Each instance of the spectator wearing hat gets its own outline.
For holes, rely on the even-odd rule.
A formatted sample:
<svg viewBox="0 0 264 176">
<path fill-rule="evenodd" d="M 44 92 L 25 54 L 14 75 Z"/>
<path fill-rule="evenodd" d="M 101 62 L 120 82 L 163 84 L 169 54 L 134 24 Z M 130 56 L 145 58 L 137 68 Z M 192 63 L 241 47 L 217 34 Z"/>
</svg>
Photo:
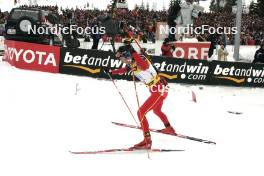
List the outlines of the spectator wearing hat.
<svg viewBox="0 0 264 176">
<path fill-rule="evenodd" d="M 99 33 L 96 32 L 92 34 L 93 44 L 91 49 L 93 49 L 97 50 L 98 48 L 99 43 L 101 36 Z M 94 18 L 91 27 L 92 25 L 92 28 L 94 31 L 96 28 L 99 29 L 100 27 L 101 26 L 99 21 L 95 18 Z M 100 31 L 98 30 L 96 30 L 96 31 Z"/>
<path fill-rule="evenodd" d="M 167 57 L 173 57 L 173 52 L 175 49 L 175 47 L 173 45 L 169 44 L 169 38 L 166 38 L 164 41 L 162 47 L 161 45 L 162 56 Z"/>
<path fill-rule="evenodd" d="M 229 53 L 228 52 L 225 47 L 223 43 L 222 44 L 221 42 L 220 47 L 218 50 L 218 60 L 221 61 L 227 61 L 227 57 Z"/>
</svg>

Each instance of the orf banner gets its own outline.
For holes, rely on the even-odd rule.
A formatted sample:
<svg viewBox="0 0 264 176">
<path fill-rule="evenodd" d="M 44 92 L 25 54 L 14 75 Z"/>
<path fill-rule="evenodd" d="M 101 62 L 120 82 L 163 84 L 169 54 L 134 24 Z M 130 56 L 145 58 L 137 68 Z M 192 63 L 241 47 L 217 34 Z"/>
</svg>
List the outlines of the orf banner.
<svg viewBox="0 0 264 176">
<path fill-rule="evenodd" d="M 190 59 L 207 60 L 208 58 L 208 54 L 210 46 L 210 42 L 196 42 L 192 43 L 186 42 L 174 42 L 175 50 L 173 53 L 173 56 L 177 58 Z"/>
<path fill-rule="evenodd" d="M 23 42 L 17 41 L 5 40 L 4 45 L 5 52 L 4 53 L 4 60 L 8 62 L 12 65 L 18 68 L 30 70 L 42 71 L 46 72 L 57 73 L 59 72 L 59 70 L 60 48 L 55 46 L 44 45 L 32 43 Z"/>
<path fill-rule="evenodd" d="M 167 78 L 169 83 L 170 82 L 179 83 L 200 84 L 210 84 L 208 83 L 210 76 L 210 62 L 202 60 L 189 60 L 181 59 L 169 58 L 157 56 L 152 56 L 152 61 L 159 72 L 160 75 Z"/>
<path fill-rule="evenodd" d="M 260 87 L 264 87 L 264 65 L 262 64 L 243 63 L 237 62 L 227 62 L 213 61 L 211 64 L 211 74 L 210 83 L 214 85 L 224 85 L 241 86 Z"/>
</svg>

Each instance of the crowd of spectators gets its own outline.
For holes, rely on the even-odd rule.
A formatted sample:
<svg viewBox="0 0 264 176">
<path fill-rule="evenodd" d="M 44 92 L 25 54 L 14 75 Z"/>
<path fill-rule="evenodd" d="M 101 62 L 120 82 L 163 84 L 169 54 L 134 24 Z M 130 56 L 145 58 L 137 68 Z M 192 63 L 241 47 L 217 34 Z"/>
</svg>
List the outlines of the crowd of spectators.
<svg viewBox="0 0 264 176">
<path fill-rule="evenodd" d="M 146 40 L 150 41 L 155 42 L 156 23 L 160 21 L 161 22 L 167 22 L 168 11 L 150 11 L 137 8 L 133 10 L 119 9 L 115 11 L 113 18 L 117 19 L 121 30 L 120 33 L 123 34 L 130 32 L 137 35 Z M 33 7 L 51 11 L 58 14 L 63 24 L 67 23 L 70 15 L 74 23 L 81 27 L 85 27 L 90 24 L 98 17 L 107 15 L 107 10 L 101 10 L 73 9 L 61 9 L 56 6 L 33 6 Z M 261 18 L 253 15 L 247 14 L 243 14 L 242 20 L 242 24 L 241 45 L 259 45 L 263 42 L 264 36 L 264 20 Z M 228 13 L 218 13 L 210 12 L 208 13 L 203 13 L 199 19 L 195 21 L 195 26 L 205 24 L 210 26 L 214 26 L 229 27 L 235 26 L 235 15 Z M 234 35 L 229 34 L 223 37 L 225 41 L 221 41 L 227 44 L 234 44 Z M 3 23 L 8 15 L 8 12 L 0 12 L 0 24 Z M 206 40 L 209 38 L 208 34 L 200 36 Z M 21 6 L 26 8 L 27 6 Z"/>
<path fill-rule="evenodd" d="M 263 18 L 254 15 L 248 14 L 243 14 L 242 18 L 241 31 L 241 45 L 259 45 L 263 42 L 264 36 L 264 22 Z M 236 19 L 235 14 L 229 13 L 213 13 L 209 12 L 211 13 L 203 13 L 199 20 L 196 20 L 196 26 L 205 25 L 207 25 L 215 27 L 234 27 L 235 25 L 235 21 Z M 223 37 L 225 41 L 221 41 L 226 44 L 234 44 L 234 35 L 232 34 L 228 34 Z M 204 37 L 205 38 L 207 38 L 206 33 Z"/>
<path fill-rule="evenodd" d="M 156 23 L 160 21 L 166 21 L 167 16 L 167 12 L 165 11 L 156 11 L 158 12 L 137 9 L 131 10 L 123 9 L 119 9 L 114 12 L 113 18 L 119 22 L 120 34 L 124 36 L 126 36 L 126 34 L 131 32 L 132 34 L 139 35 L 144 40 L 148 40 L 154 42 L 155 42 Z M 74 21 L 77 25 L 81 27 L 85 27 L 86 25 L 90 25 L 94 19 L 94 18 L 98 17 L 107 16 L 107 10 L 86 10 L 80 9 L 72 10 L 66 9 L 68 10 L 62 10 L 62 15 L 61 16 L 64 20 L 65 14 L 67 14 L 72 13 L 74 17 Z"/>
<path fill-rule="evenodd" d="M 8 12 L 2 12 L 0 8 L 0 24 L 3 24 L 4 23 L 7 16 L 8 16 Z"/>
</svg>

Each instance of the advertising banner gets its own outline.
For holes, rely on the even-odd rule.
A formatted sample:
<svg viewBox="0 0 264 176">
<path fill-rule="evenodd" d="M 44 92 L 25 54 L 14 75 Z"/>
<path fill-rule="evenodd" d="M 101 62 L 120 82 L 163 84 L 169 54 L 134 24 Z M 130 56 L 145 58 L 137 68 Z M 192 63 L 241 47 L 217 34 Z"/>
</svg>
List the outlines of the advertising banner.
<svg viewBox="0 0 264 176">
<path fill-rule="evenodd" d="M 104 68 L 108 68 L 115 69 L 120 68 L 125 65 L 120 61 L 121 60 L 116 59 L 114 54 L 112 52 L 93 50 L 80 49 L 74 50 L 76 49 L 61 48 L 60 70 L 60 73 L 77 75 L 84 76 L 88 76 L 98 78 L 108 78 L 108 76 L 107 75 L 103 73 L 102 69 Z"/>
<path fill-rule="evenodd" d="M 111 52 L 102 51 L 94 50 L 83 50 L 85 49 L 71 50 L 66 48 L 62 48 L 61 50 L 60 73 L 77 75 L 88 76 L 98 78 L 110 78 L 101 70 L 104 68 L 116 69 L 121 68 L 127 66 L 120 61 L 120 60 L 115 58 L 114 54 Z M 158 56 L 154 56 L 150 58 L 160 75 L 166 77 L 168 80 L 168 82 L 194 83 L 201 84 L 208 84 L 209 74 L 210 73 L 209 66 L 210 62 L 199 60 L 189 60 L 170 58 L 162 57 Z M 112 75 L 114 79 L 119 79 L 132 80 L 132 74 L 133 73 L 129 72 L 123 75 Z"/>
<path fill-rule="evenodd" d="M 208 59 L 208 54 L 210 46 L 210 42 L 196 42 L 192 43 L 188 42 L 176 42 L 174 43 L 175 49 L 174 53 L 173 51 L 173 56 L 177 58 L 191 59 L 206 60 Z"/>
<path fill-rule="evenodd" d="M 160 73 L 160 74 L 168 79 L 168 82 L 184 83 L 199 84 L 209 84 L 208 82 L 210 75 L 210 63 L 206 61 L 202 60 L 189 60 L 181 59 L 169 58 L 157 56 L 152 56 L 152 61 L 154 65 Z"/>
<path fill-rule="evenodd" d="M 30 70 L 42 71 L 45 72 L 58 73 L 59 71 L 60 48 L 60 47 L 45 45 L 37 44 L 33 43 L 21 42 L 17 41 L 5 40 L 4 45 L 4 60 L 8 62 L 12 65 L 18 68 Z"/>
<path fill-rule="evenodd" d="M 233 62 L 210 61 L 205 60 L 189 59 L 169 58 L 158 56 L 153 56 L 149 58 L 161 76 L 167 78 L 168 82 L 175 83 L 202 84 L 200 85 L 217 85 L 240 86 L 260 87 L 264 87 L 264 66 L 260 64 L 243 63 Z M 87 76 L 97 78 L 102 78 L 109 79 L 109 76 L 103 72 L 104 67 L 113 70 L 127 66 L 116 58 L 112 52 L 93 50 L 87 50 L 81 49 L 75 50 L 71 50 L 67 48 L 61 48 L 60 73 Z M 132 73 L 130 72 L 123 75 L 112 75 L 113 79 L 117 79 L 132 80 Z"/>
<path fill-rule="evenodd" d="M 97 78 L 109 79 L 109 75 L 104 73 L 103 69 L 109 69 L 113 70 L 126 67 L 120 60 L 116 58 L 113 52 L 109 51 L 104 51 L 92 50 L 63 48 L 22 42 L 8 41 L 5 41 L 5 49 L 4 60 L 8 62 L 12 65 L 18 68 L 56 73 L 60 73 L 74 75 L 87 76 Z M 159 75 L 167 78 L 168 82 L 175 83 L 200 84 L 203 85 L 220 85 L 250 87 L 264 87 L 264 64 L 258 64 L 235 62 L 210 61 L 205 60 L 189 59 L 169 58 L 158 56 L 152 56 L 149 59 L 155 67 Z M 131 71 L 123 75 L 112 75 L 113 79 L 133 80 Z"/>
<path fill-rule="evenodd" d="M 264 87 L 264 65 L 262 64 L 241 63 L 237 62 L 229 62 L 213 61 L 210 65 L 211 69 L 210 84 L 217 85 L 226 85 L 241 86 L 260 87 Z"/>
</svg>

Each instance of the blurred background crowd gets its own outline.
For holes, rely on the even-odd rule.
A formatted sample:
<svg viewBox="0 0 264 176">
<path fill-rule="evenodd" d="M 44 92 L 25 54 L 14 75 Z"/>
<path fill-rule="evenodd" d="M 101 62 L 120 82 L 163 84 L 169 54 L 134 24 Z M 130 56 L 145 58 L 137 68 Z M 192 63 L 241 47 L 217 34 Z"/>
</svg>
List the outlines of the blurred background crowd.
<svg viewBox="0 0 264 176">
<path fill-rule="evenodd" d="M 120 37 L 124 37 L 126 33 L 130 33 L 141 40 L 146 41 L 156 42 L 155 41 L 156 26 L 157 22 L 167 22 L 168 15 L 168 11 L 151 11 L 147 9 L 142 9 L 136 6 L 134 10 L 122 9 L 116 9 L 113 18 L 117 19 L 121 30 Z M 31 6 L 29 7 L 39 8 L 50 11 L 57 14 L 60 19 L 62 24 L 68 23 L 69 18 L 67 17 L 71 16 L 72 21 L 71 22 L 81 27 L 92 26 L 100 16 L 106 16 L 108 11 L 106 10 L 90 10 L 75 8 L 77 9 L 62 9 L 55 6 Z M 241 45 L 259 45 L 264 39 L 264 20 L 257 15 L 249 13 L 250 14 L 243 14 L 242 20 L 242 24 Z M 194 21 L 194 26 L 205 25 L 227 27 L 231 27 L 235 25 L 235 15 L 231 12 L 220 11 L 222 12 L 207 12 L 202 14 L 200 18 Z M 230 35 L 220 36 L 222 37 L 221 41 L 225 44 L 234 44 L 234 37 L 231 33 Z M 0 24 L 4 24 L 7 17 L 9 13 L 0 11 Z M 210 41 L 210 36 L 207 34 L 203 34 L 205 35 L 199 36 L 201 41 Z M 21 7 L 27 8 L 28 6 L 25 5 Z M 0 29 L 2 34 L 4 29 Z M 103 39 L 108 36 L 102 36 Z M 196 35 L 191 37 L 197 37 Z"/>
</svg>

